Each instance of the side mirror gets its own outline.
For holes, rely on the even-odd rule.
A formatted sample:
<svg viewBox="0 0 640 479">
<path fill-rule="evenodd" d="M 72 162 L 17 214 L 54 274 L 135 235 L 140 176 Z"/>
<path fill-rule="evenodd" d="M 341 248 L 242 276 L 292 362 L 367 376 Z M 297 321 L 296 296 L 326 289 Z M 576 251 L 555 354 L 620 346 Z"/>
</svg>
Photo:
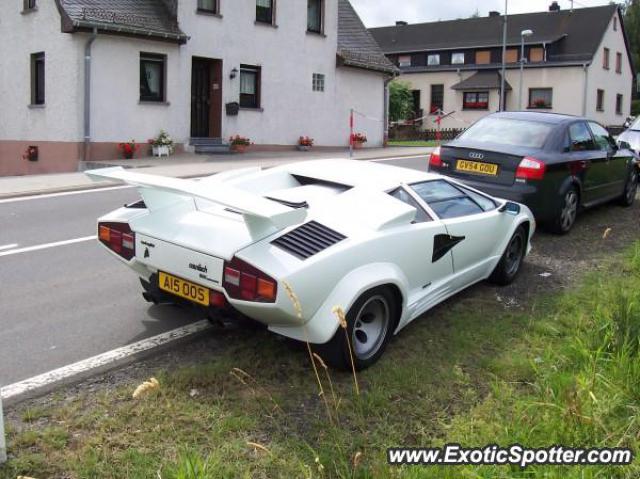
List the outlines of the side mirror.
<svg viewBox="0 0 640 479">
<path fill-rule="evenodd" d="M 632 149 L 630 144 L 627 142 L 623 140 L 618 140 L 618 145 L 620 149 L 627 149 L 631 150 Z"/>
<path fill-rule="evenodd" d="M 521 208 L 519 204 L 512 202 L 508 201 L 499 208 L 499 212 L 503 213 L 504 212 L 515 216 L 519 214 L 521 210 Z"/>
</svg>

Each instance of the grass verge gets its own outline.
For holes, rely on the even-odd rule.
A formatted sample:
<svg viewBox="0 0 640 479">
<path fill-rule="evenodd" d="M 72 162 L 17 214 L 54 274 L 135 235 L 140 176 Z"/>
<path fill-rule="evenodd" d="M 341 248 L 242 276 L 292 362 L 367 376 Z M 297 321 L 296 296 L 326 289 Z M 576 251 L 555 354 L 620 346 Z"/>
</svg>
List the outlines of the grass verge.
<svg viewBox="0 0 640 479">
<path fill-rule="evenodd" d="M 481 285 L 443 305 L 408 327 L 393 341 L 380 364 L 358 375 L 361 395 L 355 395 L 352 375 L 333 373 L 325 394 L 336 394 L 334 419 L 329 421 L 305 350 L 262 332 L 246 332 L 214 360 L 159 374 L 160 388 L 143 399 L 131 399 L 132 387 L 122 387 L 114 393 L 87 393 L 65 403 L 58 402 L 45 409 L 26 410 L 9 426 L 9 464 L 0 470 L 0 479 L 14 479 L 19 473 L 35 477 L 102 478 L 332 477 L 483 478 L 639 478 L 639 462 L 625 467 L 488 467 L 390 467 L 385 463 L 387 446 L 436 446 L 453 441 L 468 446 L 524 444 L 533 448 L 558 444 L 580 447 L 625 446 L 637 451 L 640 434 L 640 288 L 640 242 L 632 250 L 584 278 L 580 287 L 566 293 L 539 298 L 523 311 L 508 310 L 490 295 L 491 289 Z M 237 368 L 247 373 L 238 381 Z"/>
</svg>

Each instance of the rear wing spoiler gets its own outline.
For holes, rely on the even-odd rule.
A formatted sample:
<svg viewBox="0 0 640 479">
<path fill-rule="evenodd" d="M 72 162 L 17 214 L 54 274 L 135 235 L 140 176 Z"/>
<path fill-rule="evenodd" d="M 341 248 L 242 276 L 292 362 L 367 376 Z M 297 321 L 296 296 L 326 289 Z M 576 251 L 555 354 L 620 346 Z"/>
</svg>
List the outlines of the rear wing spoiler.
<svg viewBox="0 0 640 479">
<path fill-rule="evenodd" d="M 131 172 L 119 167 L 111 167 L 84 172 L 88 177 L 95 181 L 110 180 L 124 182 L 133 186 L 138 187 L 147 207 L 152 211 L 176 202 L 175 196 L 197 198 L 210 201 L 241 213 L 251 233 L 255 236 L 277 231 L 303 222 L 306 217 L 306 209 L 294 209 L 219 181 L 211 181 L 203 182 Z"/>
</svg>

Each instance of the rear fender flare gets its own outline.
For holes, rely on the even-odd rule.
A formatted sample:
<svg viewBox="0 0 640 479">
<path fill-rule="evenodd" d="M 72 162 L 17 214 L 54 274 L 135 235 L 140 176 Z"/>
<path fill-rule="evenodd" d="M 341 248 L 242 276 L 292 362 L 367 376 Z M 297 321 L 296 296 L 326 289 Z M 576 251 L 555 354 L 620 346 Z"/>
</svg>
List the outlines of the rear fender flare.
<svg viewBox="0 0 640 479">
<path fill-rule="evenodd" d="M 558 201 L 561 206 L 562 204 L 562 199 L 567 192 L 573 185 L 578 191 L 579 198 L 581 203 L 583 195 L 583 188 L 582 181 L 576 176 L 569 176 L 563 180 L 559 189 L 559 194 Z"/>
<path fill-rule="evenodd" d="M 354 302 L 365 292 L 377 286 L 388 284 L 396 286 L 402 295 L 401 316 L 406 313 L 408 281 L 403 272 L 395 265 L 391 263 L 373 263 L 355 269 L 342 278 L 330 293 L 311 319 L 303 326 L 296 325 L 288 326 L 273 326 L 268 329 L 272 331 L 290 338 L 315 344 L 325 344 L 335 335 L 339 325 L 337 317 L 333 312 L 334 307 L 338 306 L 344 309 L 345 313 L 349 311 Z"/>
</svg>

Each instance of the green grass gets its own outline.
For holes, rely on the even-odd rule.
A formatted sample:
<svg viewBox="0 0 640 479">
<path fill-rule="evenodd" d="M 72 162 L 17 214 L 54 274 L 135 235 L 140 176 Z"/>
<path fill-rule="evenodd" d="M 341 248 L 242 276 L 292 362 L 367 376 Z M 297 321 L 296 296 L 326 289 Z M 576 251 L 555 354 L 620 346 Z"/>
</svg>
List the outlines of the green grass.
<svg viewBox="0 0 640 479">
<path fill-rule="evenodd" d="M 437 147 L 437 141 L 414 141 L 390 140 L 388 143 L 389 146 L 395 146 L 416 147 Z"/>
<path fill-rule="evenodd" d="M 579 287 L 560 295 L 540 297 L 523 311 L 507 310 L 492 298 L 491 287 L 481 286 L 446 303 L 418 322 L 412 323 L 391 343 L 381 363 L 357 376 L 363 393 L 356 397 L 351 374 L 330 373 L 337 400 L 333 400 L 323 368 L 319 368 L 333 419 L 329 420 L 305 351 L 263 332 L 247 331 L 214 360 L 195 366 L 159 373 L 160 390 L 139 401 L 131 399 L 132 387 L 122 388 L 115 393 L 87 394 L 68 404 L 23 414 L 23 422 L 10 425 L 9 442 L 10 463 L 0 470 L 0 479 L 13 479 L 20 474 L 36 477 L 205 479 L 222 477 L 433 478 L 639 478 L 639 462 L 626 467 L 569 467 L 535 466 L 523 470 L 513 467 L 388 467 L 385 448 L 398 445 L 430 447 L 454 441 L 466 446 L 523 444 L 532 447 L 560 444 L 585 447 L 626 446 L 638 451 L 640 428 L 640 242 L 631 251 L 586 276 Z M 229 372 L 240 367 L 254 379 L 243 376 L 245 385 Z"/>
</svg>

